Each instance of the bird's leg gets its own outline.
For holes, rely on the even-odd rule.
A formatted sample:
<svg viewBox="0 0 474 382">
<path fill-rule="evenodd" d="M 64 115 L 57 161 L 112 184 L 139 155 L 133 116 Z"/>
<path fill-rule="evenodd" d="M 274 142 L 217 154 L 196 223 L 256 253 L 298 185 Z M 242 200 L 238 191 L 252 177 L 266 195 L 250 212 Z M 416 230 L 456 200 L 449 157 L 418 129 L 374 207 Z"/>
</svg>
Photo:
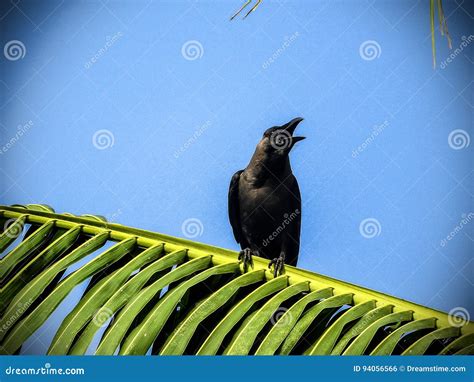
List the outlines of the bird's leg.
<svg viewBox="0 0 474 382">
<path fill-rule="evenodd" d="M 242 250 L 241 250 L 238 257 L 239 262 L 242 262 L 243 264 L 244 273 L 246 273 L 248 270 L 248 266 L 250 265 L 252 269 L 254 266 L 252 256 L 252 250 L 251 252 L 250 248 L 246 248 Z"/>
<path fill-rule="evenodd" d="M 247 16 L 251 15 L 249 14 L 256 10 L 257 6 L 258 7 L 262 0 L 257 0 L 256 4 L 254 5 L 244 17 L 244 20 Z"/>
<path fill-rule="evenodd" d="M 247 0 L 245 4 L 243 4 L 241 8 L 229 19 L 232 20 L 246 7 L 250 4 L 252 0 Z"/>
<path fill-rule="evenodd" d="M 285 253 L 283 252 L 281 252 L 278 258 L 275 258 L 270 261 L 268 268 L 272 269 L 271 268 L 273 264 L 274 267 L 274 277 L 278 277 L 277 276 L 282 274 L 284 270 L 285 258 Z"/>
</svg>

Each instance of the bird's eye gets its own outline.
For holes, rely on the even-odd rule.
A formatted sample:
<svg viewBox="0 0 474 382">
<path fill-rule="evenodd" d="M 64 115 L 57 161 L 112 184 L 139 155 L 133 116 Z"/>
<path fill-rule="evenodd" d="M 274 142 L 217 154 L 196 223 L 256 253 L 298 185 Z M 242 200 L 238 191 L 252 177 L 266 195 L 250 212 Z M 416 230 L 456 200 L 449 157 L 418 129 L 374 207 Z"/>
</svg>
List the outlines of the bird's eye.
<svg viewBox="0 0 474 382">
<path fill-rule="evenodd" d="M 265 131 L 263 135 L 265 137 L 270 137 L 270 136 L 272 132 L 273 131 L 269 129 Z"/>
</svg>

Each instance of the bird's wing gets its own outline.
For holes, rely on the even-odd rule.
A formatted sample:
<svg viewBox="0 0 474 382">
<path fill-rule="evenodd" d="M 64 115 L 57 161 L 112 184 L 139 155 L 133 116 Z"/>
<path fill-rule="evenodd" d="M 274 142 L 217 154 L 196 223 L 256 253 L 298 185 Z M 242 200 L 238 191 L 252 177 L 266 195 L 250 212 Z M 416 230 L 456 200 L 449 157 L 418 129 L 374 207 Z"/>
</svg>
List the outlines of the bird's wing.
<svg viewBox="0 0 474 382">
<path fill-rule="evenodd" d="M 229 188 L 228 199 L 228 210 L 229 218 L 233 231 L 234 236 L 237 242 L 241 243 L 242 238 L 242 234 L 240 221 L 239 200 L 239 182 L 240 176 L 243 170 L 239 170 L 232 177 Z"/>
<path fill-rule="evenodd" d="M 290 225 L 287 228 L 287 232 L 289 236 L 287 246 L 287 259 L 286 263 L 292 265 L 296 266 L 299 251 L 300 243 L 301 217 L 302 209 L 301 202 L 301 197 L 299 187 L 296 178 L 294 178 L 294 182 L 291 187 L 291 191 L 293 195 L 290 199 L 290 209 L 291 213 L 295 212 L 297 215 Z"/>
</svg>

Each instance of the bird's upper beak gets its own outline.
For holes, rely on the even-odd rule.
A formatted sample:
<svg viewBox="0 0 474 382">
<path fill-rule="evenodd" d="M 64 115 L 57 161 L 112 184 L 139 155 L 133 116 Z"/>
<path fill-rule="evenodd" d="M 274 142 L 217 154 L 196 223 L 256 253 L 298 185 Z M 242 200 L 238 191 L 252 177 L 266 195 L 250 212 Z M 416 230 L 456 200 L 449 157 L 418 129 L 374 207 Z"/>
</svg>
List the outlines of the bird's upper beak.
<svg viewBox="0 0 474 382">
<path fill-rule="evenodd" d="M 297 117 L 299 118 L 295 118 L 281 127 L 284 129 L 292 134 L 293 134 L 295 130 L 299 123 L 303 121 L 303 118 Z"/>
<path fill-rule="evenodd" d="M 292 136 L 294 132 L 299 123 L 303 121 L 303 120 L 304 119 L 299 117 L 295 118 L 281 127 L 287 131 L 288 131 Z M 306 138 L 302 136 L 297 137 L 299 136 L 293 137 L 295 136 L 292 137 L 293 145 L 297 142 L 302 140 Z"/>
</svg>

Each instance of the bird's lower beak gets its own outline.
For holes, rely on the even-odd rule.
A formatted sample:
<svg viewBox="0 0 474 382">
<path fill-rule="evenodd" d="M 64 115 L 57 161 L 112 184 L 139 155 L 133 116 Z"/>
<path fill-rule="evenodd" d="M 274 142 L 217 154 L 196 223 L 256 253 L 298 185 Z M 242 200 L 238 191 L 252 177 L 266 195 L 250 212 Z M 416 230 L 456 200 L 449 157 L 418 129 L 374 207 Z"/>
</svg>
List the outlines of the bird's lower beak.
<svg viewBox="0 0 474 382">
<path fill-rule="evenodd" d="M 298 142 L 298 141 L 302 141 L 302 140 L 306 139 L 306 137 L 300 136 L 295 136 L 297 137 L 292 137 L 292 143 L 294 144 Z"/>
<path fill-rule="evenodd" d="M 299 123 L 303 121 L 303 118 L 297 117 L 299 118 L 295 118 L 286 124 L 281 127 L 292 134 L 293 134 L 295 130 Z"/>
</svg>

